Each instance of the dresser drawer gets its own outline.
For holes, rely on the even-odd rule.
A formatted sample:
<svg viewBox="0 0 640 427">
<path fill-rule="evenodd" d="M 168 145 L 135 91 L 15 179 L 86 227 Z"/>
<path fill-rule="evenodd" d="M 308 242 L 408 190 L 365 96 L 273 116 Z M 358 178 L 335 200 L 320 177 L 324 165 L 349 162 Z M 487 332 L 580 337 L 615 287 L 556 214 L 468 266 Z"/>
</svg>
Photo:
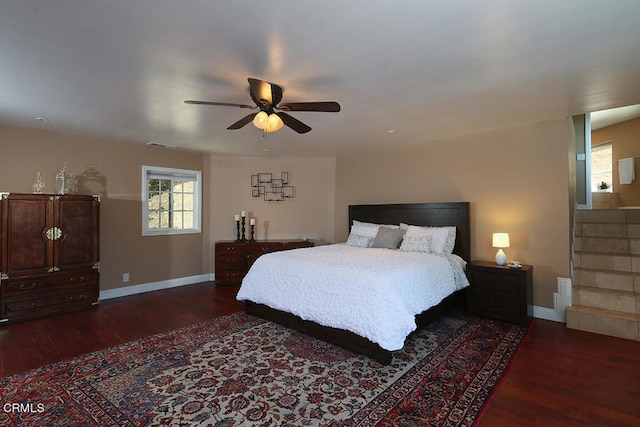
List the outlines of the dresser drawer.
<svg viewBox="0 0 640 427">
<path fill-rule="evenodd" d="M 245 254 L 245 250 L 246 244 L 241 242 L 226 242 L 222 243 L 216 243 L 215 248 L 216 254 L 222 256 L 225 254 L 238 254 L 243 256 Z"/>
<path fill-rule="evenodd" d="M 63 291 L 66 289 L 72 289 L 80 284 L 96 284 L 98 276 L 97 270 L 92 269 L 80 272 L 66 273 L 53 273 L 46 275 L 33 276 L 26 278 L 22 278 L 8 279 L 1 282 L 0 289 L 0 295 L 2 298 L 17 297 L 35 295 L 52 292 Z"/>
<path fill-rule="evenodd" d="M 501 320 L 519 323 L 522 315 L 520 308 L 519 294 L 511 293 L 498 292 L 490 290 L 476 288 L 472 288 L 468 290 L 468 298 L 473 312 L 476 314 Z"/>
<path fill-rule="evenodd" d="M 83 308 L 96 304 L 99 298 L 99 292 L 98 287 L 94 284 L 76 284 L 69 288 L 61 290 L 37 297 L 21 298 L 20 297 L 3 299 L 0 303 L 0 318 L 10 320 L 20 320 L 21 318 L 28 319 L 46 316 L 55 313 L 60 313 L 77 310 Z"/>
<path fill-rule="evenodd" d="M 216 270 L 215 277 L 215 283 L 221 285 L 240 285 L 246 273 L 246 270 Z"/>
<path fill-rule="evenodd" d="M 223 256 L 225 255 L 216 257 L 216 269 L 237 270 L 241 270 L 245 269 L 246 260 L 245 256 Z"/>
<path fill-rule="evenodd" d="M 312 247 L 314 246 L 314 243 L 313 243 L 309 241 L 289 241 L 284 243 L 284 250 Z"/>
<path fill-rule="evenodd" d="M 263 254 L 283 250 L 284 247 L 282 242 L 252 242 L 247 245 L 247 251 L 250 256 L 257 257 Z"/>
<path fill-rule="evenodd" d="M 476 289 L 490 290 L 518 294 L 519 292 L 519 286 L 521 282 L 519 277 L 511 274 L 505 274 L 479 270 L 473 270 L 471 274 L 471 281 Z"/>
</svg>

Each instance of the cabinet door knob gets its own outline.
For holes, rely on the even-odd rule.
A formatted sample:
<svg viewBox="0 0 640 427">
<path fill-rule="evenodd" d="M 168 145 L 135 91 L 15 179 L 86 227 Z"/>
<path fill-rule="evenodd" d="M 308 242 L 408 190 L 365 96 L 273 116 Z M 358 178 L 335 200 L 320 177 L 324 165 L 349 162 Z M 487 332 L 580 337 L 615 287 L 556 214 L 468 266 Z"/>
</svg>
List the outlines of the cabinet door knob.
<svg viewBox="0 0 640 427">
<path fill-rule="evenodd" d="M 62 238 L 62 230 L 56 226 L 53 227 L 48 229 L 47 229 L 45 233 L 46 237 L 50 240 L 54 241 L 60 239 L 61 236 Z"/>
</svg>

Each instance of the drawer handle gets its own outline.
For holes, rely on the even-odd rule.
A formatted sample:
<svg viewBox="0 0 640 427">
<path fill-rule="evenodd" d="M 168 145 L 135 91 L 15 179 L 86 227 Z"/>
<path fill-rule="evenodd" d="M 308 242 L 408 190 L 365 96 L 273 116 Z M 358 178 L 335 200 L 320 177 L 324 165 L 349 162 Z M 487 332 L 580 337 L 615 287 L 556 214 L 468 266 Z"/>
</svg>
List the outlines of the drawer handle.
<svg viewBox="0 0 640 427">
<path fill-rule="evenodd" d="M 33 302 L 28 306 L 24 305 L 26 304 L 21 304 L 19 307 L 19 309 L 34 308 L 36 307 L 36 303 L 34 302 Z"/>
<path fill-rule="evenodd" d="M 269 251 L 270 249 L 271 248 L 267 246 L 263 246 L 262 249 L 262 251 Z"/>
<path fill-rule="evenodd" d="M 235 249 L 235 247 L 233 246 L 229 247 L 224 248 L 228 251 L 234 251 Z"/>
<path fill-rule="evenodd" d="M 27 290 L 34 289 L 37 287 L 37 283 L 33 282 L 35 283 L 27 284 L 24 283 L 20 284 L 20 289 L 23 290 Z"/>
</svg>

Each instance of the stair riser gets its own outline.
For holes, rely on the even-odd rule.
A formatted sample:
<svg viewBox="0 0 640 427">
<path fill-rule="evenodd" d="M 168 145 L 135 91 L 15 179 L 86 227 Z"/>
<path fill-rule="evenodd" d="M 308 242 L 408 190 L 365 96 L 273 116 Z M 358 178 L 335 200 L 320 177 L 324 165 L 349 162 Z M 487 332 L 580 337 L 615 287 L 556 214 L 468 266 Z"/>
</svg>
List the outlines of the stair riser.
<svg viewBox="0 0 640 427">
<path fill-rule="evenodd" d="M 634 293 L 618 294 L 608 293 L 592 288 L 577 288 L 579 301 L 581 306 L 603 309 L 624 313 L 635 314 L 637 310 L 639 298 Z"/>
<path fill-rule="evenodd" d="M 615 272 L 633 272 L 632 268 L 633 264 L 630 256 L 614 255 L 608 255 L 585 253 L 577 255 L 576 260 L 577 266 L 584 269 L 605 270 Z"/>
<path fill-rule="evenodd" d="M 618 238 L 627 238 L 629 234 L 628 225 L 626 224 L 602 224 L 584 223 L 578 229 L 582 231 L 577 236 L 588 237 L 595 237 Z"/>
<path fill-rule="evenodd" d="M 606 313 L 588 313 L 582 312 L 571 307 L 567 308 L 567 327 L 575 329 L 628 339 L 640 341 L 640 326 L 638 320 L 634 320 L 608 316 Z"/>
<path fill-rule="evenodd" d="M 576 269 L 574 277 L 574 284 L 577 286 L 584 286 L 603 289 L 618 290 L 622 291 L 635 292 L 634 282 L 637 280 L 640 283 L 640 276 L 636 279 L 633 274 L 625 273 L 618 273 L 606 271 L 595 271 L 580 269 Z"/>
<path fill-rule="evenodd" d="M 576 245 L 579 251 L 586 252 L 604 254 L 613 254 L 630 255 L 630 240 L 625 238 L 614 238 L 592 237 L 581 237 L 575 239 Z"/>
</svg>

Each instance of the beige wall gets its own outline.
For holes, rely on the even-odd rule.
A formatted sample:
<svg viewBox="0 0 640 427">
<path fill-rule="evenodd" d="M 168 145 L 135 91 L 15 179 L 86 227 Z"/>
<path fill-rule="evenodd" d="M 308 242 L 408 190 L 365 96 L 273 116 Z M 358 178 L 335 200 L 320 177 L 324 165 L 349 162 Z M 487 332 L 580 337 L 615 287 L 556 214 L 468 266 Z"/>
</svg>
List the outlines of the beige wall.
<svg viewBox="0 0 640 427">
<path fill-rule="evenodd" d="M 208 260 L 203 259 L 203 235 L 161 236 L 141 237 L 141 165 L 147 165 L 202 170 L 203 155 L 117 141 L 0 125 L 0 192 L 31 192 L 37 172 L 41 172 L 50 193 L 55 191 L 55 176 L 65 162 L 70 171 L 79 177 L 92 165 L 104 177 L 104 183 L 92 185 L 90 193 L 101 193 L 101 290 L 126 286 L 122 282 L 122 274 L 127 272 L 131 275 L 127 286 L 209 273 Z"/>
<path fill-rule="evenodd" d="M 132 285 L 213 272 L 213 241 L 236 238 L 233 215 L 245 210 L 258 219 L 257 238 L 265 238 L 265 220 L 270 239 L 298 239 L 305 235 L 320 242 L 345 241 L 348 232 L 347 205 L 357 203 L 400 203 L 438 201 L 470 201 L 472 217 L 472 256 L 476 259 L 493 260 L 496 250 L 491 247 L 491 232 L 502 231 L 510 232 L 512 247 L 506 250 L 508 258 L 534 265 L 535 305 L 552 308 L 557 277 L 569 277 L 569 181 L 568 143 L 570 131 L 566 119 L 465 136 L 336 159 L 211 156 L 144 146 L 125 142 L 5 126 L 0 126 L 0 191 L 29 192 L 39 170 L 52 190 L 55 174 L 64 162 L 78 176 L 92 164 L 107 179 L 102 200 L 101 235 L 101 269 L 103 290 L 122 286 L 122 273 L 129 272 Z M 141 165 L 147 165 L 203 170 L 203 235 L 141 237 Z M 296 198 L 278 204 L 251 197 L 250 175 L 260 172 L 278 173 L 289 171 L 291 183 L 296 187 Z"/>
<path fill-rule="evenodd" d="M 505 251 L 509 260 L 517 260 L 534 266 L 534 305 L 553 308 L 553 293 L 557 291 L 557 277 L 570 277 L 569 161 L 568 156 L 571 126 L 566 119 L 553 121 L 464 136 L 417 145 L 382 150 L 352 157 L 338 157 L 336 165 L 336 240 L 345 240 L 348 233 L 347 205 L 362 203 L 400 203 L 454 201 L 469 201 L 471 205 L 472 259 L 494 260 L 496 251 L 491 245 L 491 233 L 496 232 L 510 233 L 511 247 Z"/>
<path fill-rule="evenodd" d="M 211 245 L 218 240 L 234 240 L 236 236 L 234 216 L 244 210 L 248 212 L 248 217 L 256 217 L 256 239 L 301 239 L 305 236 L 321 243 L 334 241 L 335 158 L 309 158 L 216 156 L 207 157 L 207 168 L 209 172 L 208 188 L 210 189 L 210 216 L 209 220 Z M 280 177 L 281 172 L 289 172 L 290 184 L 295 187 L 295 198 L 280 202 L 269 202 L 251 196 L 251 175 L 259 173 L 271 173 L 276 177 Z M 247 226 L 247 239 L 249 236 L 249 227 Z M 211 249 L 209 257 L 214 256 Z"/>
<path fill-rule="evenodd" d="M 618 164 L 615 160 L 631 157 L 640 157 L 640 117 L 592 131 L 591 136 L 591 144 L 594 146 L 608 141 L 612 141 L 613 174 L 613 192 L 618 194 L 619 206 L 640 206 L 640 159 L 635 161 L 635 166 L 636 180 L 629 184 L 619 184 Z"/>
</svg>

